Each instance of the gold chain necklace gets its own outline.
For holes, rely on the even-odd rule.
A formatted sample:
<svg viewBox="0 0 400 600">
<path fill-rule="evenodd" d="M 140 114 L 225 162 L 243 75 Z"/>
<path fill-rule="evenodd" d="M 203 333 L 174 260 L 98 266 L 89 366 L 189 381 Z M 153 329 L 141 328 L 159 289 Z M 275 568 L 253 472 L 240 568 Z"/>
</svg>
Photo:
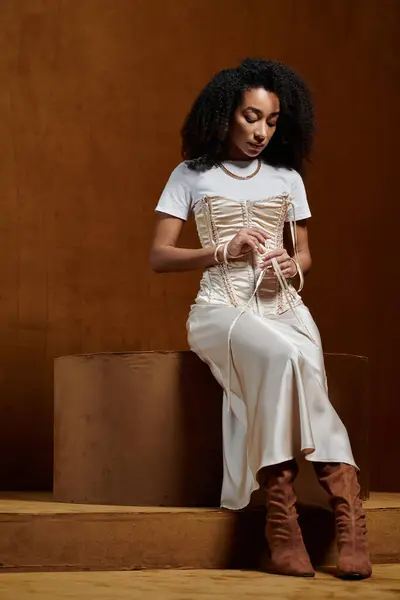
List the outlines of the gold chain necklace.
<svg viewBox="0 0 400 600">
<path fill-rule="evenodd" d="M 253 173 L 247 176 L 241 176 L 234 173 L 230 171 L 221 163 L 219 163 L 220 168 L 228 175 L 238 180 L 248 180 L 256 176 L 259 172 L 261 168 L 261 164 L 262 164 L 260 159 L 257 159 L 258 163 L 257 167 Z"/>
</svg>

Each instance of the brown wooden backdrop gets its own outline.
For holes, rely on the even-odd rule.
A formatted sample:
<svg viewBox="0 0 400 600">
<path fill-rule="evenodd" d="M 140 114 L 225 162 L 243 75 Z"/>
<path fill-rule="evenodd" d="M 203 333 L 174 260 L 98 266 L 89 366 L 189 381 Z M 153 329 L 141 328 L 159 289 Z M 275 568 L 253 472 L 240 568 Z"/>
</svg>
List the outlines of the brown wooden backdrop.
<svg viewBox="0 0 400 600">
<path fill-rule="evenodd" d="M 55 356 L 81 352 L 142 349 L 185 349 L 185 323 L 187 308 L 196 291 L 199 274 L 156 276 L 148 269 L 147 254 L 153 223 L 153 209 L 166 178 L 179 159 L 179 128 L 195 94 L 216 71 L 249 55 L 285 60 L 307 76 L 316 98 L 319 130 L 314 162 L 307 179 L 314 217 L 310 227 L 315 266 L 307 285 L 306 296 L 320 327 L 327 350 L 357 353 L 371 356 L 372 407 L 371 412 L 372 480 L 374 489 L 400 490 L 399 476 L 394 477 L 400 456 L 397 434 L 399 418 L 397 339 L 399 335 L 397 283 L 398 177 L 398 64 L 396 58 L 400 2 L 396 0 L 202 0 L 78 0 L 1 0 L 0 13 L 0 488 L 50 488 L 52 468 L 52 361 Z M 185 234 L 186 243 L 195 243 L 192 225 Z"/>
</svg>

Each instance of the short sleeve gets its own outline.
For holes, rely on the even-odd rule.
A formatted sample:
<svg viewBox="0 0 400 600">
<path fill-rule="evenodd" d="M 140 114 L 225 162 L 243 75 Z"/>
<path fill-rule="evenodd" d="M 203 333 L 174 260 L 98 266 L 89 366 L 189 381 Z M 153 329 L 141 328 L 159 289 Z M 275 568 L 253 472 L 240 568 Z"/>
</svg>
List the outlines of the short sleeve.
<svg viewBox="0 0 400 600">
<path fill-rule="evenodd" d="M 292 171 L 291 174 L 291 187 L 290 185 L 293 206 L 290 206 L 286 219 L 286 221 L 301 220 L 311 218 L 311 213 L 308 202 L 305 187 L 302 178 L 296 171 Z"/>
<path fill-rule="evenodd" d="M 155 210 L 184 220 L 188 219 L 191 210 L 192 202 L 190 179 L 191 174 L 185 162 L 181 163 L 173 171 L 162 193 Z"/>
</svg>

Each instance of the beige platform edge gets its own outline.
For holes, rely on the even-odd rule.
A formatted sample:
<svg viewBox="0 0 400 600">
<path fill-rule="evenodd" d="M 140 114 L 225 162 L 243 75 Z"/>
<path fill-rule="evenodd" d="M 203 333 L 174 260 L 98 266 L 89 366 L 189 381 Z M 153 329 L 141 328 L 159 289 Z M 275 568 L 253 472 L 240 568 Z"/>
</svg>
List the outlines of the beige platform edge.
<svg viewBox="0 0 400 600">
<path fill-rule="evenodd" d="M 262 511 L 235 512 L 212 509 L 83 505 L 51 502 L 51 497 L 11 493 L 0 495 L 0 570 L 105 570 L 183 568 L 217 569 L 238 568 L 262 568 L 266 547 L 263 533 L 265 518 Z M 371 553 L 374 564 L 400 562 L 400 495 L 374 495 L 365 504 Z M 302 526 L 307 546 L 315 565 L 334 565 L 336 558 L 333 516 L 326 511 L 313 509 L 310 514 L 302 514 Z"/>
<path fill-rule="evenodd" d="M 55 360 L 55 412 L 54 494 L 57 501 L 144 506 L 219 507 L 222 468 L 221 411 L 222 391 L 205 365 L 192 352 L 151 352 L 105 353 L 61 357 Z M 347 427 L 352 440 L 354 454 L 361 469 L 362 496 L 368 497 L 368 420 L 367 361 L 363 357 L 328 353 L 325 357 L 331 400 Z"/>
</svg>

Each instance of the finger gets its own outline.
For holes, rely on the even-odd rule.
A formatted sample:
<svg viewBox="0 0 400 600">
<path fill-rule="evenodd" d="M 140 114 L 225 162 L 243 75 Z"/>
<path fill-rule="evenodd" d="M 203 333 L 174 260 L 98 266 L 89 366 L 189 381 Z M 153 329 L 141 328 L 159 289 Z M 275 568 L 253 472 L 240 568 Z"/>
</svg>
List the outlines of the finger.
<svg viewBox="0 0 400 600">
<path fill-rule="evenodd" d="M 260 244 L 264 244 L 266 240 L 265 236 L 263 236 L 261 232 L 256 230 L 252 230 L 248 229 L 246 232 L 246 234 L 251 236 L 257 239 L 260 243 Z"/>
<path fill-rule="evenodd" d="M 267 255 L 263 255 L 261 260 L 260 265 L 263 268 L 271 268 L 272 270 L 272 260 L 267 258 Z"/>
<path fill-rule="evenodd" d="M 258 227 L 253 227 L 249 228 L 249 231 L 256 232 L 262 235 L 264 240 L 272 238 L 271 237 L 267 231 L 262 228 Z"/>
<path fill-rule="evenodd" d="M 263 245 L 263 240 L 261 240 L 255 235 L 251 234 L 247 234 L 245 239 L 245 243 L 247 243 L 250 245 L 255 243 L 255 247 L 254 245 L 251 247 L 254 247 L 261 254 L 265 252 L 265 248 Z M 251 244 L 250 243 L 251 240 Z"/>
<path fill-rule="evenodd" d="M 272 251 L 268 252 L 269 253 L 265 255 L 265 260 L 270 260 L 270 259 L 279 257 L 285 255 L 287 259 L 288 257 L 286 250 L 282 248 L 277 248 Z"/>
<path fill-rule="evenodd" d="M 284 260 L 279 260 L 279 258 L 275 258 L 276 262 L 278 263 L 279 267 L 283 274 L 288 272 L 289 276 L 292 271 L 292 265 L 291 261 L 284 258 L 282 259 Z M 272 267 L 272 260 L 269 260 L 263 259 L 260 266 L 263 269 Z"/>
<path fill-rule="evenodd" d="M 290 261 L 289 263 L 287 257 L 283 255 L 281 256 L 269 258 L 270 254 L 268 254 L 263 256 L 262 263 L 263 261 L 264 266 L 267 266 L 272 265 L 272 260 L 275 259 L 281 269 L 287 267 L 285 266 L 290 266 Z"/>
<path fill-rule="evenodd" d="M 283 256 L 276 257 L 276 260 L 282 269 L 283 268 L 290 267 L 291 263 L 288 256 L 286 255 L 281 255 Z"/>
<path fill-rule="evenodd" d="M 282 271 L 291 265 L 288 263 L 287 259 L 279 257 L 278 256 L 275 260 L 279 267 L 281 271 Z M 272 264 L 272 259 L 269 261 L 267 261 L 267 264 Z"/>
<path fill-rule="evenodd" d="M 252 237 L 248 235 L 244 240 L 241 246 L 241 252 L 243 252 L 243 246 L 247 245 L 251 247 L 254 251 L 259 252 L 261 247 L 261 246 L 257 239 Z"/>
<path fill-rule="evenodd" d="M 286 278 L 291 278 L 291 268 L 289 267 L 287 268 L 282 270 L 282 275 Z"/>
<path fill-rule="evenodd" d="M 260 263 L 260 267 L 261 269 L 266 271 L 266 273 L 274 273 L 274 269 L 273 265 L 269 262 L 262 260 Z"/>
</svg>

